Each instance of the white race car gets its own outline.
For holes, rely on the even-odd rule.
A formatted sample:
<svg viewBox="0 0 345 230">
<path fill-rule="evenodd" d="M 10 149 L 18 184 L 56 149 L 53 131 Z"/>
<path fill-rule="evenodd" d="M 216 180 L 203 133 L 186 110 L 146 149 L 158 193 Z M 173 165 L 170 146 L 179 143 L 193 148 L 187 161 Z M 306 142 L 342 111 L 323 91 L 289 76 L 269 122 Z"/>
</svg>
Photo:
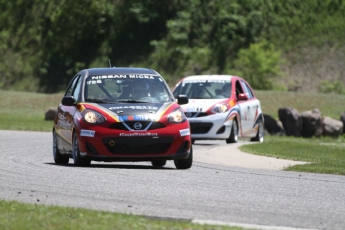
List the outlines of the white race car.
<svg viewBox="0 0 345 230">
<path fill-rule="evenodd" d="M 178 82 L 173 90 L 174 96 L 185 95 L 189 98 L 189 103 L 181 106 L 190 123 L 191 135 L 193 144 L 197 140 L 204 140 L 217 139 L 226 140 L 227 143 L 236 143 L 239 138 L 251 138 L 251 141 L 263 142 L 264 138 L 264 119 L 259 100 L 255 96 L 251 87 L 244 79 L 237 76 L 225 75 L 197 75 L 184 78 Z"/>
</svg>

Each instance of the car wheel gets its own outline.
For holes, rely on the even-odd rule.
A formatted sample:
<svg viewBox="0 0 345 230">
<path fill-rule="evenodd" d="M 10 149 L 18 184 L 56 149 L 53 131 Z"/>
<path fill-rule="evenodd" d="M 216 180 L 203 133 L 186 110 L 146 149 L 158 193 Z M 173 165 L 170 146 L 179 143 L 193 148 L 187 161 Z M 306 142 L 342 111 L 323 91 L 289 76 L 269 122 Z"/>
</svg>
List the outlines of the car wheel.
<svg viewBox="0 0 345 230">
<path fill-rule="evenodd" d="M 86 158 L 82 158 L 80 154 L 79 146 L 78 142 L 78 138 L 77 134 L 74 134 L 73 139 L 73 146 L 72 153 L 74 164 L 77 166 L 89 166 L 91 162 L 91 160 Z"/>
<path fill-rule="evenodd" d="M 163 167 L 166 163 L 168 161 L 164 160 L 155 160 L 151 161 L 152 166 L 157 167 Z"/>
<path fill-rule="evenodd" d="M 257 133 L 255 137 L 250 140 L 253 142 L 258 142 L 262 143 L 264 140 L 264 125 L 262 121 L 263 120 L 260 120 L 258 125 L 258 129 Z"/>
<path fill-rule="evenodd" d="M 226 138 L 226 143 L 237 143 L 238 139 L 238 124 L 236 119 L 234 119 L 230 134 L 229 138 L 227 140 Z"/>
<path fill-rule="evenodd" d="M 174 160 L 175 167 L 178 169 L 188 169 L 192 166 L 193 158 L 193 151 L 191 146 L 191 148 L 190 153 L 188 158 L 186 159 L 178 159 Z"/>
<path fill-rule="evenodd" d="M 56 164 L 68 164 L 69 161 L 69 157 L 65 155 L 62 155 L 59 150 L 57 144 L 57 139 L 55 129 L 53 132 L 53 157 Z"/>
</svg>

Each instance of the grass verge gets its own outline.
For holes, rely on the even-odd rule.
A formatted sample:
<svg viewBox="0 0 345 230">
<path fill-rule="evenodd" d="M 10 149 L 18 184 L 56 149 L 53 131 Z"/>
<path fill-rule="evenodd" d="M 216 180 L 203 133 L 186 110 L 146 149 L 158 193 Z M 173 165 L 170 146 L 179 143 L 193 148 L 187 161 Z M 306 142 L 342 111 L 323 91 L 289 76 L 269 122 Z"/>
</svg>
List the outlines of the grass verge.
<svg viewBox="0 0 345 230">
<path fill-rule="evenodd" d="M 78 208 L 74 208 L 28 204 L 25 204 L 14 201 L 0 201 L 0 229 L 9 230 L 25 229 L 29 230 L 50 229 L 71 229 L 75 230 L 102 229 L 108 229 L 125 230 L 132 229 L 141 230 L 139 229 L 162 230 L 166 229 L 173 230 L 189 230 L 193 229 L 198 230 L 240 230 L 245 228 L 237 227 L 206 225 L 193 224 L 189 221 L 156 219 L 142 216 L 120 214 L 116 213 L 102 211 L 90 210 Z"/>
<path fill-rule="evenodd" d="M 329 137 L 313 138 L 308 139 L 304 138 L 289 137 L 283 136 L 265 136 L 265 140 L 263 143 L 246 145 L 239 147 L 242 151 L 258 155 L 273 157 L 290 160 L 311 162 L 310 164 L 290 166 L 283 170 L 290 171 L 308 172 L 315 173 L 345 175 L 345 141 L 344 137 L 337 139 L 331 138 Z"/>
</svg>

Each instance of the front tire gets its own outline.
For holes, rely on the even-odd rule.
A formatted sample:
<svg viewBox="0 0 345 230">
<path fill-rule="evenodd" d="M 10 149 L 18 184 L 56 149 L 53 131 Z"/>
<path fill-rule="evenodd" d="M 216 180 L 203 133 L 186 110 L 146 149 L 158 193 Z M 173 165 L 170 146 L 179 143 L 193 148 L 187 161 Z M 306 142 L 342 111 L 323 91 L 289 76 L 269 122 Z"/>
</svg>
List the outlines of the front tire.
<svg viewBox="0 0 345 230">
<path fill-rule="evenodd" d="M 234 119 L 233 122 L 229 138 L 227 140 L 226 138 L 226 143 L 237 143 L 238 141 L 238 123 L 236 119 Z"/>
<path fill-rule="evenodd" d="M 74 134 L 73 139 L 73 146 L 72 153 L 74 164 L 74 165 L 79 166 L 89 166 L 91 162 L 91 160 L 86 158 L 81 157 L 79 147 L 78 141 L 78 137 L 77 134 Z"/>
<path fill-rule="evenodd" d="M 65 155 L 61 154 L 58 148 L 57 141 L 57 135 L 54 129 L 53 134 L 53 154 L 54 162 L 57 164 L 68 164 L 69 160 L 69 157 Z"/>
<path fill-rule="evenodd" d="M 257 133 L 255 137 L 250 140 L 253 142 L 258 142 L 262 143 L 264 140 L 264 124 L 262 120 L 260 120 L 258 125 L 258 129 Z"/>
<path fill-rule="evenodd" d="M 190 153 L 188 157 L 189 158 L 183 159 L 178 159 L 174 160 L 175 167 L 178 169 L 187 169 L 191 168 L 193 160 L 193 152 L 192 147 L 191 145 Z"/>
</svg>

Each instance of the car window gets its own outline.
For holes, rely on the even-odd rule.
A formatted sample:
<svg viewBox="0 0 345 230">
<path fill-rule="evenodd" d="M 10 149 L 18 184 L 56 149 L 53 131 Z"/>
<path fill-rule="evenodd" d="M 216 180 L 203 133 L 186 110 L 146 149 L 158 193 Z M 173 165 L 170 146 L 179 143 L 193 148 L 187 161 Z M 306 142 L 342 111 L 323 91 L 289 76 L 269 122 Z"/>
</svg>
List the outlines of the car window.
<svg viewBox="0 0 345 230">
<path fill-rule="evenodd" d="M 172 97 L 170 92 L 168 88 L 163 79 L 159 76 L 150 76 L 146 78 L 131 78 L 130 75 L 118 75 L 118 77 L 113 77 L 115 76 L 111 75 L 109 76 L 90 76 L 86 79 L 85 94 L 85 99 L 93 99 L 109 101 L 126 100 L 137 100 L 151 102 L 160 102 L 171 101 Z"/>
<path fill-rule="evenodd" d="M 75 87 L 74 86 L 73 97 L 77 100 L 79 100 L 79 96 L 81 88 L 81 77 L 78 77 L 77 80 Z"/>
<path fill-rule="evenodd" d="M 207 80 L 203 79 L 187 79 L 183 81 L 175 88 L 175 89 L 173 93 L 175 97 L 182 94 L 182 95 L 186 95 L 188 98 L 193 99 L 209 99 L 222 98 L 226 98 L 230 97 L 231 93 L 231 84 L 230 80 L 225 80 L 211 79 Z"/>
<path fill-rule="evenodd" d="M 254 97 L 252 92 L 249 86 L 243 81 L 241 81 L 242 86 L 245 92 L 244 92 L 247 96 L 249 98 L 253 98 Z"/>
<path fill-rule="evenodd" d="M 67 90 L 66 91 L 65 96 L 74 96 L 74 92 L 77 84 L 79 82 L 80 85 L 79 79 L 80 81 L 80 74 L 78 74 L 78 76 L 77 74 L 71 82 Z"/>
</svg>

